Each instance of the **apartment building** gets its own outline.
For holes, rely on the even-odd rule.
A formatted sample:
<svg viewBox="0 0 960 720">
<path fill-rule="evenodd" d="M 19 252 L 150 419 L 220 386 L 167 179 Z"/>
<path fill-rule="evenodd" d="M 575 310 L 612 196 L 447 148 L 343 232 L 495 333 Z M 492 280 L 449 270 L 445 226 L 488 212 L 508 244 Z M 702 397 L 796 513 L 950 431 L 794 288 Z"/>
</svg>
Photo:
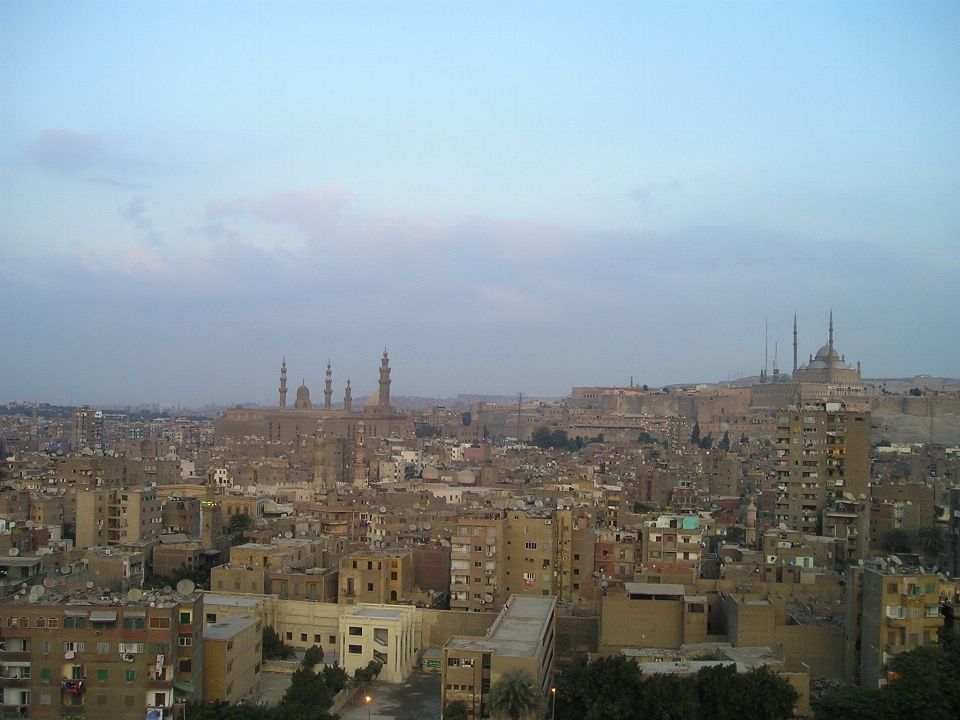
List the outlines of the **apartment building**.
<svg viewBox="0 0 960 720">
<path fill-rule="evenodd" d="M 56 594 L 38 589 L 25 596 L 13 596 L 0 603 L 0 683 L 3 717 L 55 720 L 68 716 L 108 717 L 120 720 L 143 720 L 148 708 L 171 708 L 175 701 L 200 698 L 199 684 L 203 671 L 201 593 L 134 593 L 136 598 L 102 595 L 99 589 Z"/>
<path fill-rule="evenodd" d="M 76 491 L 76 538 L 78 547 L 107 546 L 116 546 L 131 540 L 154 541 L 160 536 L 162 528 L 162 503 L 153 489 L 110 488 Z"/>
<path fill-rule="evenodd" d="M 374 660 L 382 664 L 379 679 L 394 683 L 404 682 L 414 668 L 419 648 L 416 639 L 416 609 L 410 606 L 402 606 L 362 603 L 346 609 L 339 617 L 339 655 L 342 667 L 352 676 L 358 668 L 362 668 Z"/>
<path fill-rule="evenodd" d="M 498 612 L 503 603 L 506 573 L 506 515 L 503 510 L 487 509 L 462 513 L 458 523 L 455 536 L 451 537 L 451 560 L 450 609 L 471 612 Z"/>
<path fill-rule="evenodd" d="M 441 707 L 446 708 L 451 702 L 463 701 L 467 708 L 468 718 L 479 720 L 490 717 L 488 705 L 490 691 L 503 674 L 512 670 L 526 670 L 546 697 L 552 684 L 555 646 L 555 597 L 522 597 L 514 595 L 508 599 L 486 637 L 451 636 L 443 647 L 442 665 Z"/>
<path fill-rule="evenodd" d="M 891 658 L 900 653 L 938 642 L 940 629 L 944 623 L 941 605 L 957 602 L 958 587 L 955 582 L 945 580 L 942 576 L 924 572 L 922 568 L 907 567 L 894 560 L 878 560 L 875 567 L 850 566 L 847 571 L 847 629 L 845 655 L 846 679 L 869 688 L 883 687 L 894 678 L 888 667 Z"/>
<path fill-rule="evenodd" d="M 828 504 L 847 495 L 857 498 L 868 495 L 870 478 L 870 412 L 847 411 L 842 403 L 829 402 L 800 408 L 786 408 L 778 411 L 775 447 L 775 467 L 777 475 L 776 521 L 790 529 L 819 535 L 818 526 L 822 513 Z"/>
<path fill-rule="evenodd" d="M 203 697 L 206 701 L 225 702 L 230 704 L 245 703 L 256 704 L 261 694 L 262 636 L 262 621 L 257 617 L 227 616 L 203 628 L 203 654 L 204 658 Z"/>
<path fill-rule="evenodd" d="M 508 510 L 506 514 L 506 557 L 503 595 L 548 596 L 556 595 L 555 588 L 557 577 L 557 547 L 553 511 L 546 508 Z"/>
<path fill-rule="evenodd" d="M 352 553 L 341 558 L 339 569 L 339 602 L 343 604 L 372 603 L 381 604 L 408 601 L 412 598 L 414 590 L 413 552 L 408 548 L 366 550 Z"/>
</svg>

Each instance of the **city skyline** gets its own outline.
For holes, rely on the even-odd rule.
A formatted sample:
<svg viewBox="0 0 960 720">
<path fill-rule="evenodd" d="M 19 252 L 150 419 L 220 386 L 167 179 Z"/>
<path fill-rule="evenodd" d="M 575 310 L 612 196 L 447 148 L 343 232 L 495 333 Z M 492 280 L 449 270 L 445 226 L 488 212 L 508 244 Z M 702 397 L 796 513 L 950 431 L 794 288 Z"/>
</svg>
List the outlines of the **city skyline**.
<svg viewBox="0 0 960 720">
<path fill-rule="evenodd" d="M 157 402 L 195 406 L 273 399 L 280 361 L 286 355 L 293 388 L 303 379 L 318 393 L 328 359 L 333 363 L 335 398 L 350 378 L 357 399 L 375 390 L 378 355 L 389 348 L 397 395 L 450 397 L 462 392 L 564 396 L 572 386 L 716 382 L 763 369 L 767 323 L 770 365 L 777 343 L 781 371 L 790 371 L 793 314 L 798 314 L 800 360 L 826 343 L 828 314 L 834 310 L 837 347 L 869 377 L 960 376 L 954 328 L 960 327 L 960 304 L 949 298 L 960 260 L 959 68 L 960 12 L 954 4 L 843 3 L 622 3 L 598 8 L 575 4 L 425 3 L 3 3 L 0 12 L 0 399 L 100 405 Z"/>
</svg>

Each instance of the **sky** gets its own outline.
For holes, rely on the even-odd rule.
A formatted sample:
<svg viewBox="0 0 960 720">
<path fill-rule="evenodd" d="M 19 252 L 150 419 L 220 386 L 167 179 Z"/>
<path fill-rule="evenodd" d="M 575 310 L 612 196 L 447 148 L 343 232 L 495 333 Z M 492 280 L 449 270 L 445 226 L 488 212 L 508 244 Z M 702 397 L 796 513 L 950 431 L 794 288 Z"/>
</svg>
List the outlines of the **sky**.
<svg viewBox="0 0 960 720">
<path fill-rule="evenodd" d="M 286 358 L 292 389 L 304 379 L 318 397 L 329 360 L 337 398 L 349 378 L 356 398 L 376 390 L 380 355 L 390 351 L 394 395 L 449 397 L 462 392 L 563 397 L 575 386 L 725 381 L 771 368 L 792 369 L 792 318 L 797 314 L 801 362 L 826 342 L 828 314 L 833 310 L 837 348 L 868 377 L 960 376 L 960 6 L 955 2 L 402 2 L 26 2 L 0 0 L 0 400 L 103 404 L 276 402 L 280 362 Z"/>
</svg>

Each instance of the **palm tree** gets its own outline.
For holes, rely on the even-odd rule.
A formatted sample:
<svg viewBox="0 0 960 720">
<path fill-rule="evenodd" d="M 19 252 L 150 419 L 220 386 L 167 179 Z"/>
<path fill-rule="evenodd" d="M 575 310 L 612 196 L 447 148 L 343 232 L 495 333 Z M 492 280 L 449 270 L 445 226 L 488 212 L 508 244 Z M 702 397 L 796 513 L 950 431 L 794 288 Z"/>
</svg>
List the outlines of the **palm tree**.
<svg viewBox="0 0 960 720">
<path fill-rule="evenodd" d="M 931 525 L 922 527 L 918 531 L 918 537 L 920 545 L 923 550 L 928 557 L 935 557 L 943 550 L 945 543 L 943 529 L 939 526 Z"/>
<path fill-rule="evenodd" d="M 546 701 L 544 696 L 533 677 L 526 670 L 512 670 L 503 674 L 491 689 L 489 705 L 491 716 L 495 720 L 539 720 L 546 708 Z"/>
</svg>

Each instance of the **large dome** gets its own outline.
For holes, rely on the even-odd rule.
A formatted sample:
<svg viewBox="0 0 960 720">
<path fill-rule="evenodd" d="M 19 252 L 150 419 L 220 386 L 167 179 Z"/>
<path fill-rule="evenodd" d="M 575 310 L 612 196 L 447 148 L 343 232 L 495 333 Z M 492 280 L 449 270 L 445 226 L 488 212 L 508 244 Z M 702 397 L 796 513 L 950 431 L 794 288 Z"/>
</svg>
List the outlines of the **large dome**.
<svg viewBox="0 0 960 720">
<path fill-rule="evenodd" d="M 840 356 L 836 351 L 836 350 L 829 345 L 825 345 L 819 349 L 815 357 L 816 360 L 824 361 L 825 362 L 833 360 L 839 360 Z"/>
<path fill-rule="evenodd" d="M 310 393 L 308 388 L 304 383 L 297 389 L 295 407 L 297 409 L 312 409 L 312 405 L 310 399 Z"/>
</svg>

